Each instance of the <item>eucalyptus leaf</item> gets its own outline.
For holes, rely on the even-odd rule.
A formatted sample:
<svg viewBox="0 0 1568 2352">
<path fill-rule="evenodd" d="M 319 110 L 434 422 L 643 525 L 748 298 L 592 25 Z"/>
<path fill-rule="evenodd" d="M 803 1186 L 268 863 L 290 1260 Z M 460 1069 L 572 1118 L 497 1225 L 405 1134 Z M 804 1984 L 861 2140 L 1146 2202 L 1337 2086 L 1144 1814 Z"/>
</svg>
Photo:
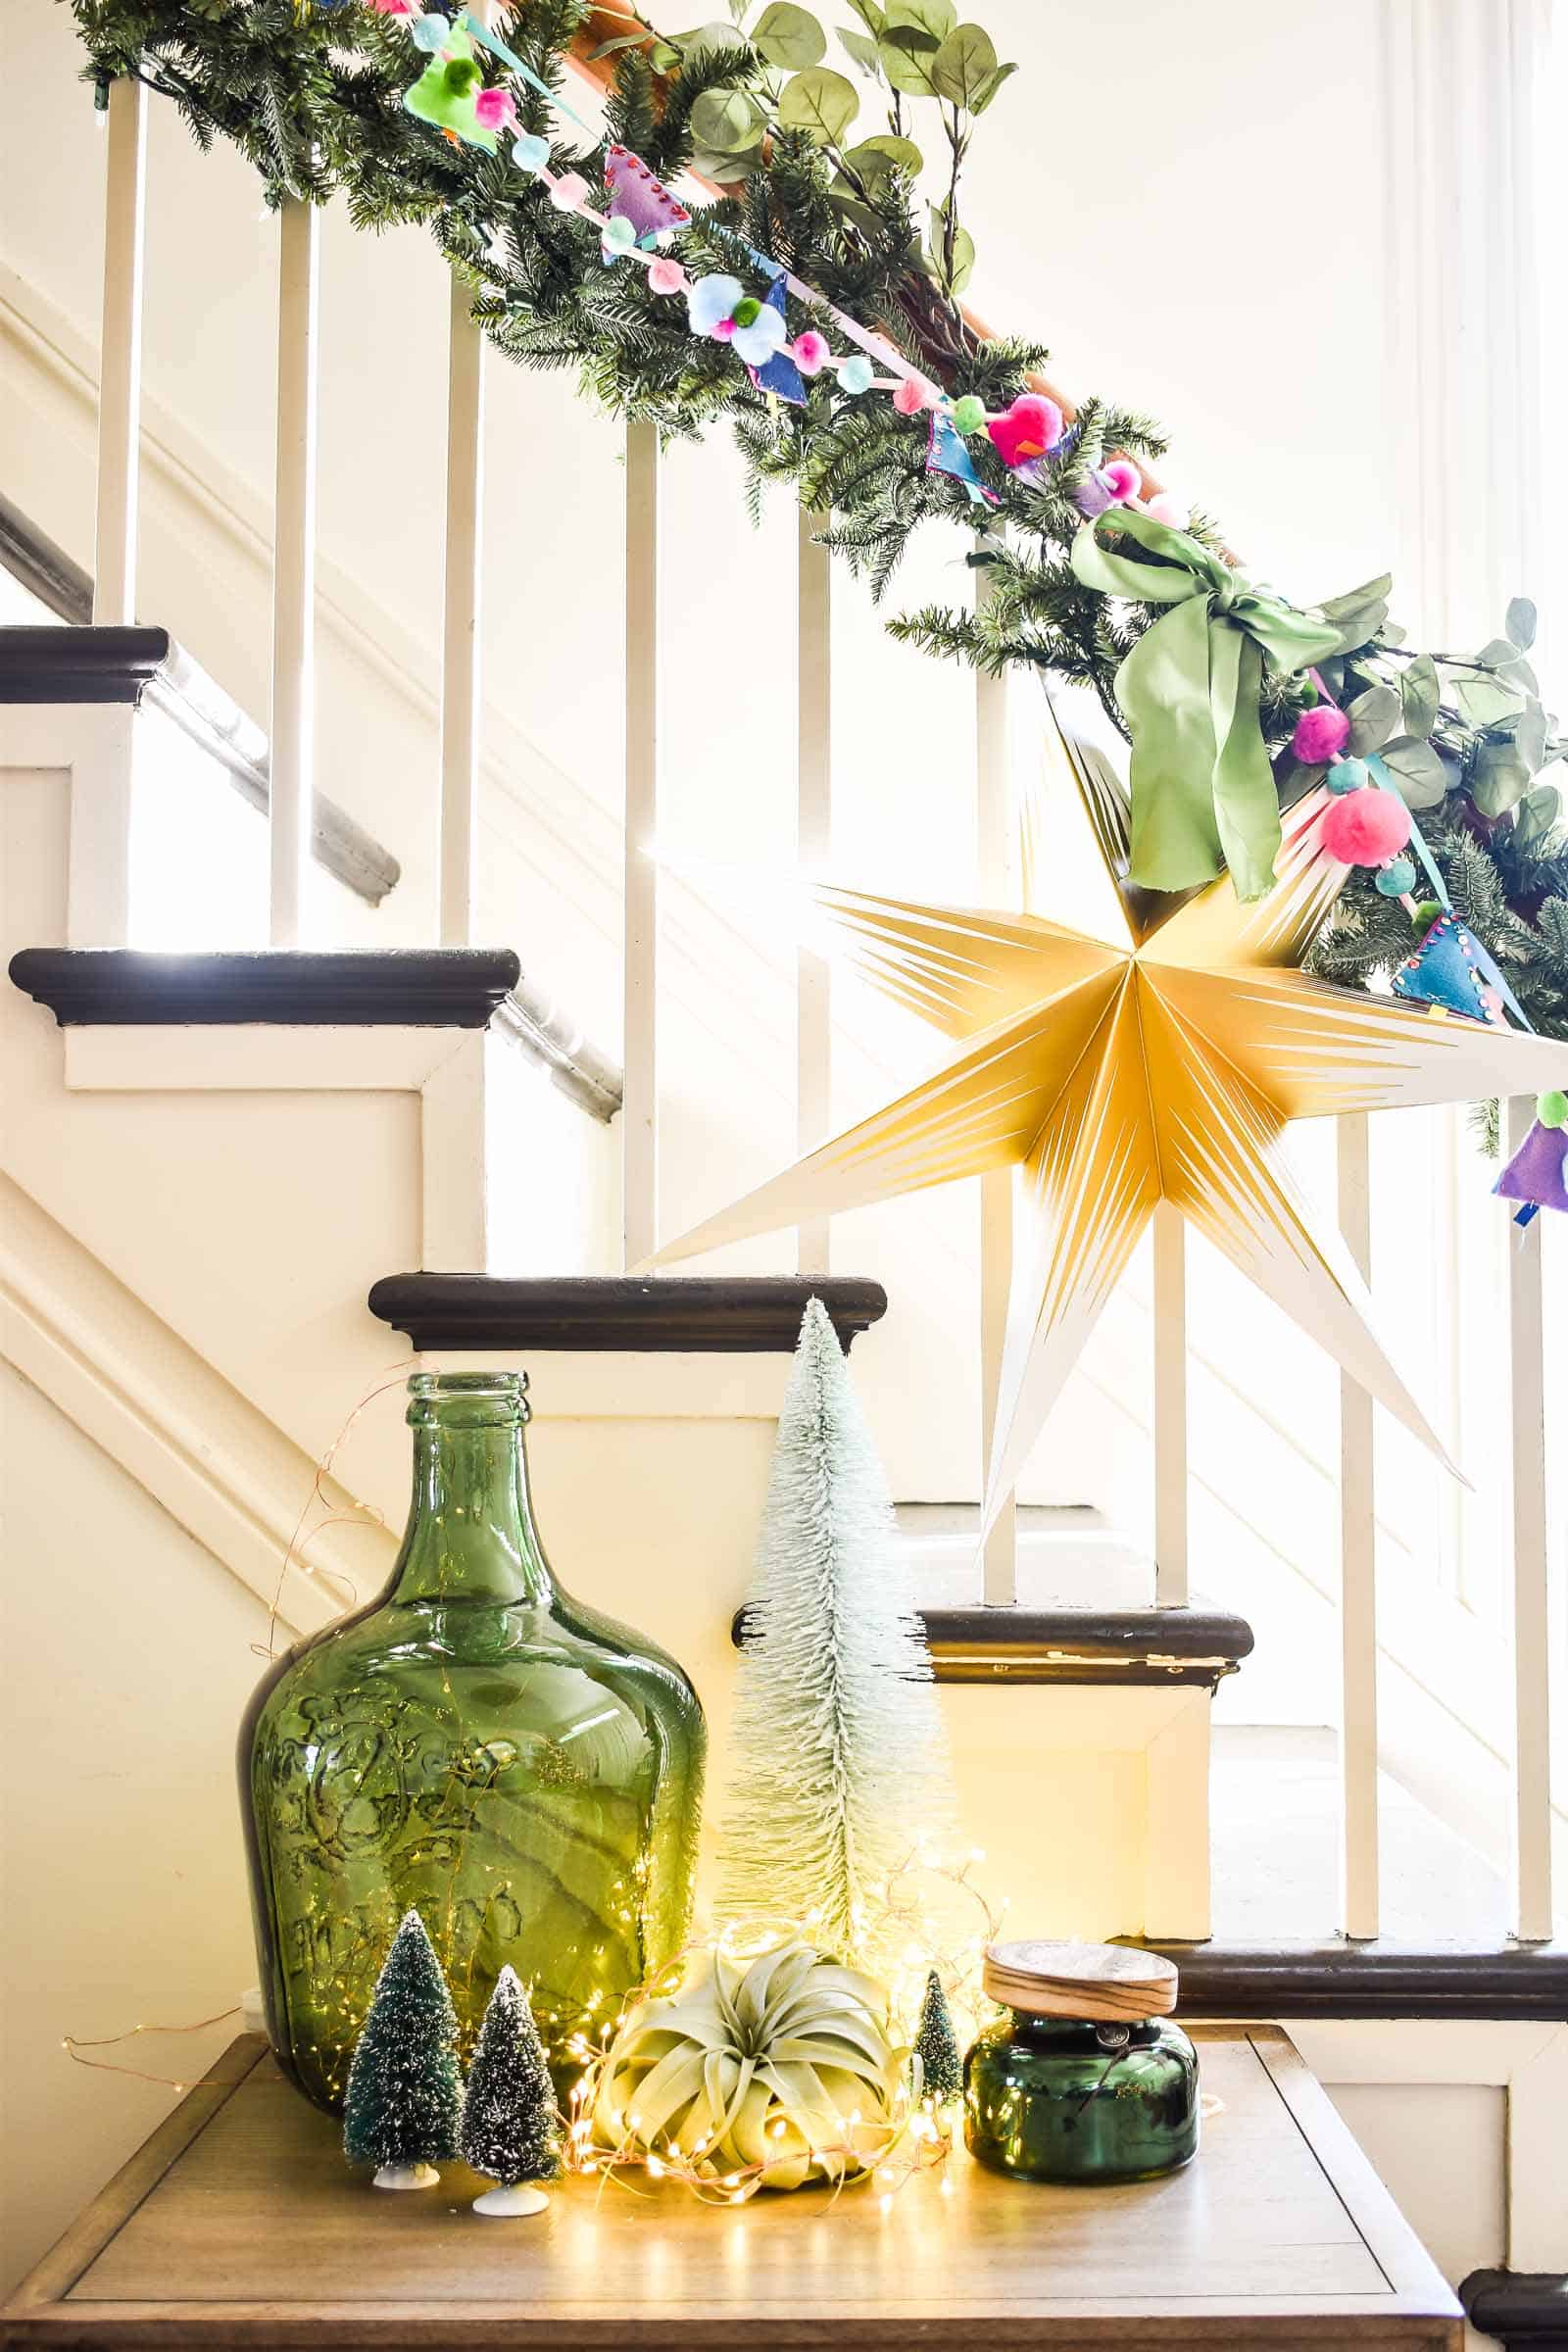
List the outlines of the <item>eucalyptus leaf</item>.
<svg viewBox="0 0 1568 2352">
<path fill-rule="evenodd" d="M 878 42 L 878 56 L 883 74 L 893 89 L 905 94 L 923 97 L 936 95 L 931 70 L 941 45 L 928 36 L 909 29 L 885 34 Z"/>
<path fill-rule="evenodd" d="M 1400 682 L 1403 727 L 1408 734 L 1422 738 L 1430 736 L 1439 714 L 1441 703 L 1441 684 L 1435 662 L 1430 655 L 1423 654 L 1405 667 Z"/>
<path fill-rule="evenodd" d="M 885 12 L 879 0 L 849 0 L 849 4 L 872 36 L 880 36 L 885 28 Z"/>
<path fill-rule="evenodd" d="M 779 103 L 779 119 L 786 126 L 802 130 L 820 144 L 838 144 L 859 111 L 859 96 L 851 80 L 825 67 L 814 66 L 795 75 L 785 84 Z"/>
<path fill-rule="evenodd" d="M 1401 704 L 1399 695 L 1390 687 L 1378 683 L 1359 695 L 1349 704 L 1347 713 L 1350 729 L 1347 749 L 1354 756 L 1363 758 L 1381 748 L 1401 725 Z"/>
<path fill-rule="evenodd" d="M 1487 643 L 1474 658 L 1479 666 L 1491 669 L 1504 668 L 1518 662 L 1521 650 L 1507 638 L 1494 638 Z"/>
<path fill-rule="evenodd" d="M 1454 678 L 1452 689 L 1453 697 L 1464 718 L 1474 727 L 1486 728 L 1499 725 L 1522 712 L 1527 699 L 1524 691 L 1493 673 L 1461 673 Z"/>
<path fill-rule="evenodd" d="M 698 148 L 694 150 L 691 161 L 692 170 L 720 186 L 734 186 L 745 180 L 762 163 L 763 146 L 760 143 L 731 155 L 723 155 Z"/>
<path fill-rule="evenodd" d="M 1449 788 L 1449 775 L 1444 761 L 1430 744 L 1416 736 L 1404 735 L 1385 744 L 1378 755 L 1406 805 L 1417 811 L 1441 805 Z"/>
<path fill-rule="evenodd" d="M 649 63 L 657 73 L 667 74 L 678 71 L 683 61 L 681 52 L 667 40 L 655 41 L 649 53 Z"/>
<path fill-rule="evenodd" d="M 1323 602 L 1319 609 L 1330 621 L 1343 620 L 1365 605 L 1381 601 L 1386 603 L 1393 586 L 1393 574 L 1385 573 L 1357 588 Z"/>
<path fill-rule="evenodd" d="M 1533 775 L 1545 764 L 1547 733 L 1546 713 L 1539 701 L 1532 699 L 1512 730 L 1513 740 L 1521 756 L 1527 762 Z"/>
<path fill-rule="evenodd" d="M 695 143 L 719 156 L 733 156 L 755 145 L 765 118 L 757 100 L 741 88 L 717 86 L 701 92 L 693 103 L 690 120 Z"/>
<path fill-rule="evenodd" d="M 966 111 L 971 110 L 978 95 L 997 69 L 998 59 L 992 40 L 977 24 L 961 24 L 944 40 L 932 65 L 932 79 L 939 94 Z"/>
<path fill-rule="evenodd" d="M 1018 69 L 1016 63 L 1002 63 L 989 77 L 973 101 L 972 112 L 977 116 L 984 113 L 1004 83 Z"/>
<path fill-rule="evenodd" d="M 606 40 L 595 47 L 588 54 L 588 62 L 593 62 L 612 54 L 625 49 L 642 45 L 647 37 L 644 33 L 636 32 L 617 36 Z"/>
<path fill-rule="evenodd" d="M 867 34 L 855 32 L 840 28 L 837 35 L 845 50 L 862 71 L 875 75 L 881 73 L 881 63 L 876 40 Z"/>
<path fill-rule="evenodd" d="M 1366 645 L 1376 636 L 1387 620 L 1389 607 L 1384 599 L 1370 598 L 1359 604 L 1347 605 L 1342 612 L 1330 614 L 1325 611 L 1325 618 L 1340 629 L 1338 651 L 1348 655 Z"/>
<path fill-rule="evenodd" d="M 772 66 L 796 72 L 818 64 L 826 53 L 826 37 L 818 21 L 804 8 L 793 4 L 791 0 L 772 0 L 749 35 L 751 45 Z"/>
<path fill-rule="evenodd" d="M 921 151 L 910 141 L 890 133 L 873 135 L 845 153 L 844 163 L 853 169 L 868 189 L 880 188 L 895 171 L 913 177 L 923 167 Z"/>
<path fill-rule="evenodd" d="M 960 224 L 955 224 L 951 272 L 947 253 L 947 208 L 941 205 L 932 205 L 927 253 L 933 276 L 951 295 L 961 291 L 971 275 L 975 255 L 973 240 Z"/>
<path fill-rule="evenodd" d="M 1514 597 L 1508 604 L 1505 620 L 1505 631 L 1511 643 L 1521 651 L 1528 651 L 1535 643 L 1538 621 L 1537 609 L 1533 601 L 1524 597 Z"/>
<path fill-rule="evenodd" d="M 747 45 L 745 36 L 734 24 L 717 21 L 711 21 L 690 30 L 668 36 L 670 42 L 680 53 L 683 60 L 689 63 L 706 56 L 743 48 Z"/>
<path fill-rule="evenodd" d="M 904 29 L 921 32 L 940 45 L 955 29 L 957 23 L 956 9 L 953 0 L 886 0 L 885 13 L 886 27 L 890 34 Z"/>
<path fill-rule="evenodd" d="M 1512 742 L 1482 743 L 1477 750 L 1471 771 L 1471 792 L 1477 809 L 1484 815 L 1494 817 L 1502 815 L 1518 802 L 1531 785 L 1532 774 L 1528 764 Z"/>
<path fill-rule="evenodd" d="M 1550 784 L 1535 786 L 1523 795 L 1516 808 L 1514 818 L 1515 837 L 1521 847 L 1538 848 L 1553 830 L 1559 820 L 1562 805 L 1560 791 Z"/>
</svg>

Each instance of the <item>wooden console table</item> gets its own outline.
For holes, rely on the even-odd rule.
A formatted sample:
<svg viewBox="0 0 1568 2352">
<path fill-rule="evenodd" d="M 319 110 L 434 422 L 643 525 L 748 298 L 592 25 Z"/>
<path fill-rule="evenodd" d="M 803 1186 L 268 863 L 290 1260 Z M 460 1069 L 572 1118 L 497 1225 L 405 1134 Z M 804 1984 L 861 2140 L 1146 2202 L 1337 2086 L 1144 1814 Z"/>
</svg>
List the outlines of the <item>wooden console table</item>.
<svg viewBox="0 0 1568 2352">
<path fill-rule="evenodd" d="M 766 2196 L 734 2211 L 704 2209 L 679 2191 L 569 2181 L 537 2221 L 490 2222 L 467 2210 L 478 2184 L 458 2165 L 429 2193 L 378 2195 L 342 2164 L 336 2130 L 285 2086 L 259 2036 L 239 2038 L 31 2275 L 0 2321 L 6 2347 L 335 2347 L 337 2352 L 475 2352 L 475 2348 L 724 2352 L 1005 2352 L 1226 2346 L 1226 2352 L 1351 2345 L 1459 2352 L 1460 2309 L 1288 2036 L 1272 2026 L 1196 2026 L 1204 2087 L 1224 2101 L 1192 2167 L 1163 2180 L 1118 2189 L 1067 2191 L 989 2175 L 957 2150 L 945 2173 L 909 2181 L 885 2212 L 874 2188 Z"/>
</svg>

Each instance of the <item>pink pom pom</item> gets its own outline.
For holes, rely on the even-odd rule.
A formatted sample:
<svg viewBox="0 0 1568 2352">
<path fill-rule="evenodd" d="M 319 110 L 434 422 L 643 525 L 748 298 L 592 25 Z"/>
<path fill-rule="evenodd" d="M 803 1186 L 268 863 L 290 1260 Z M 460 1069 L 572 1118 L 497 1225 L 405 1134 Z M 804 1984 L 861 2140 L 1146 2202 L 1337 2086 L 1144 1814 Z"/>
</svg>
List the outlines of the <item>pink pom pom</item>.
<svg viewBox="0 0 1568 2352">
<path fill-rule="evenodd" d="M 1378 866 L 1400 852 L 1410 839 L 1412 823 L 1409 809 L 1396 794 L 1381 787 L 1369 785 L 1332 801 L 1321 819 L 1321 844 L 1330 856 L 1346 865 Z"/>
<path fill-rule="evenodd" d="M 1100 468 L 1102 484 L 1106 491 L 1112 504 L 1127 503 L 1138 496 L 1142 485 L 1142 478 L 1138 467 L 1128 460 L 1114 458 Z"/>
<path fill-rule="evenodd" d="M 814 376 L 827 365 L 831 357 L 830 348 L 825 338 L 815 330 L 808 329 L 799 334 L 791 347 L 791 355 L 800 373 L 805 376 Z"/>
<path fill-rule="evenodd" d="M 736 330 L 734 318 L 726 318 L 716 321 L 710 331 L 711 339 L 726 342 L 732 340 Z"/>
<path fill-rule="evenodd" d="M 1310 764 L 1326 761 L 1343 751 L 1349 735 L 1349 723 L 1344 712 L 1331 704 L 1315 705 L 1302 712 L 1296 725 L 1292 740 L 1292 750 L 1298 760 Z"/>
<path fill-rule="evenodd" d="M 573 212 L 589 197 L 588 181 L 578 172 L 567 172 L 555 179 L 550 188 L 551 203 L 562 212 Z"/>
<path fill-rule="evenodd" d="M 392 17 L 412 16 L 414 11 L 410 0 L 371 0 L 371 5 L 375 12 Z"/>
<path fill-rule="evenodd" d="M 1004 460 L 1012 468 L 1028 464 L 1049 453 L 1060 439 L 1063 427 L 1062 412 L 1056 402 L 1043 395 L 1025 394 L 1016 397 L 1005 414 L 987 420 L 988 435 Z"/>
<path fill-rule="evenodd" d="M 1185 529 L 1190 519 L 1190 513 L 1170 493 L 1162 491 L 1147 501 L 1145 511 L 1152 518 L 1170 527 Z"/>
<path fill-rule="evenodd" d="M 685 271 L 677 262 L 667 258 L 659 258 L 649 266 L 648 280 L 651 291 L 659 295 L 675 295 L 684 290 L 687 283 Z"/>
<path fill-rule="evenodd" d="M 905 378 L 900 380 L 893 394 L 893 406 L 899 414 L 907 416 L 921 413 L 927 404 L 924 391 L 919 382 Z"/>
<path fill-rule="evenodd" d="M 511 92 L 501 87 L 486 87 L 475 98 L 475 118 L 480 127 L 492 131 L 499 131 L 509 127 L 514 122 L 516 115 L 515 101 Z"/>
</svg>

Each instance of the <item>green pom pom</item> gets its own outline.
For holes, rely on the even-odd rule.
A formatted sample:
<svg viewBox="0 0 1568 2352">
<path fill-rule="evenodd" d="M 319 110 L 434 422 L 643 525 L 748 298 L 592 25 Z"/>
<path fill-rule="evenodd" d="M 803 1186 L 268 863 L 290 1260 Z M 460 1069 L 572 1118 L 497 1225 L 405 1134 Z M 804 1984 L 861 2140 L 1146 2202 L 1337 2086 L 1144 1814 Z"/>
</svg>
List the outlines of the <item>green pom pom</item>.
<svg viewBox="0 0 1568 2352">
<path fill-rule="evenodd" d="M 1537 1116 L 1542 1126 L 1555 1130 L 1568 1126 L 1568 1094 L 1559 1089 L 1551 1089 L 1540 1094 L 1537 1103 Z"/>
<path fill-rule="evenodd" d="M 952 413 L 952 422 L 955 430 L 961 436 L 967 437 L 980 430 L 986 422 L 985 403 L 977 396 L 965 394 L 955 403 Z"/>
<path fill-rule="evenodd" d="M 731 315 L 735 325 L 744 328 L 754 323 L 760 314 L 762 306 L 759 299 L 752 297 L 745 297 L 735 307 Z"/>
<path fill-rule="evenodd" d="M 444 77 L 447 89 L 452 96 L 462 98 L 480 80 L 480 69 L 472 59 L 455 58 L 446 65 Z"/>
<path fill-rule="evenodd" d="M 1440 902 L 1428 899 L 1418 904 L 1411 918 L 1416 929 L 1423 931 L 1429 929 L 1443 911 Z"/>
</svg>

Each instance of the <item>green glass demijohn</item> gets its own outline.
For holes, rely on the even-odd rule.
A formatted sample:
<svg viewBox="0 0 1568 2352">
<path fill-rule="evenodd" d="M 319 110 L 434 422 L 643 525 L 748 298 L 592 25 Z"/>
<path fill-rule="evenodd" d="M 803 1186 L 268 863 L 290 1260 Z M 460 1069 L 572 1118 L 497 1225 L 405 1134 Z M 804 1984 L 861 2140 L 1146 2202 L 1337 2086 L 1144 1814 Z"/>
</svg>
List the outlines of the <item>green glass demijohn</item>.
<svg viewBox="0 0 1568 2352">
<path fill-rule="evenodd" d="M 271 2044 L 287 2076 L 318 2106 L 339 2113 L 350 2060 L 382 1961 L 406 1910 L 418 1911 L 447 1972 L 466 2059 L 500 1970 L 509 1963 L 532 1989 L 532 2006 L 563 2090 L 578 2072 L 569 2047 L 580 2034 L 597 2038 L 633 1988 L 681 1947 L 690 1914 L 706 1747 L 703 1711 L 687 1675 L 651 1642 L 566 1596 L 553 1578 L 532 1520 L 523 1440 L 525 1379 L 514 1373 L 419 1374 L 409 1381 L 415 1490 L 407 1531 L 388 1588 L 373 1603 L 297 1646 L 267 1675 L 248 1707 L 238 1748 L 263 1991 Z"/>
</svg>

